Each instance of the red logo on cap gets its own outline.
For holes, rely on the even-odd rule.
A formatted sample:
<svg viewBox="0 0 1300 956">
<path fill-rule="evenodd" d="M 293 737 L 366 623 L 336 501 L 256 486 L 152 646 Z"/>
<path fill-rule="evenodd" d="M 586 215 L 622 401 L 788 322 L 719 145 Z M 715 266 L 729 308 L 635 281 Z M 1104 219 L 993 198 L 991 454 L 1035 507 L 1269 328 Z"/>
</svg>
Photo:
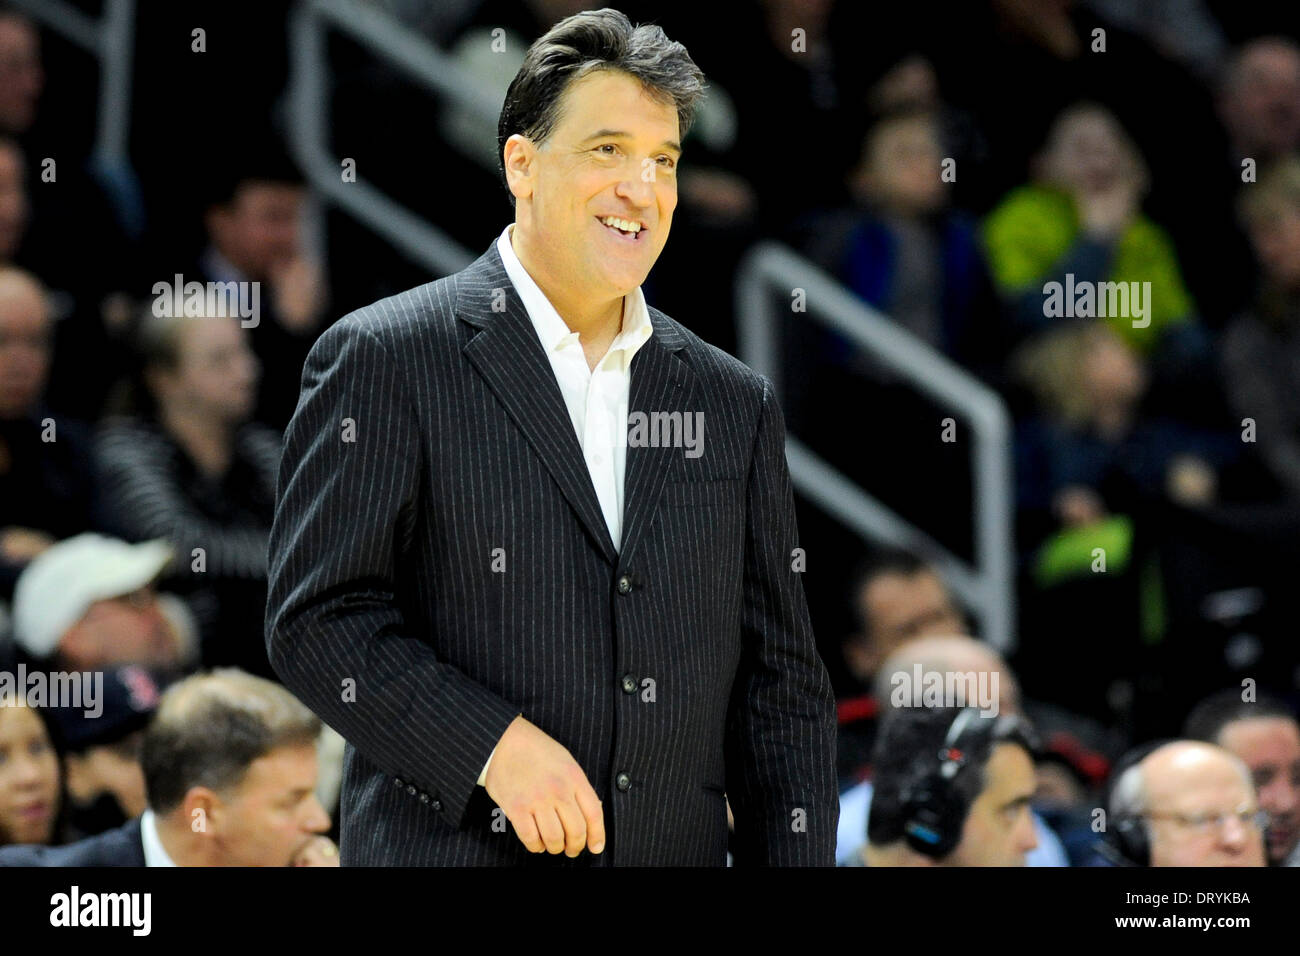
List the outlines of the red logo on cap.
<svg viewBox="0 0 1300 956">
<path fill-rule="evenodd" d="M 156 684 L 146 672 L 136 666 L 129 666 L 121 669 L 120 676 L 130 693 L 130 704 L 136 711 L 145 711 L 153 709 L 156 705 L 159 696 Z"/>
</svg>

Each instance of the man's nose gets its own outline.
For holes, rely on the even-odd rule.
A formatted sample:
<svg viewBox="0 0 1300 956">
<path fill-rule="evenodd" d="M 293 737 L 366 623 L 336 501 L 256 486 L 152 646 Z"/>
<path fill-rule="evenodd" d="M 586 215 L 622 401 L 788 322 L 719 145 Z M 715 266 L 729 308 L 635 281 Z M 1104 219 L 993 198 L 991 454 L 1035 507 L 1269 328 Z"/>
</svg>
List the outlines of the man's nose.
<svg viewBox="0 0 1300 956">
<path fill-rule="evenodd" d="M 1295 811 L 1300 804 L 1300 788 L 1284 783 L 1276 787 L 1270 789 L 1267 795 L 1268 799 L 1267 809 L 1272 813 L 1278 815 L 1285 815 Z M 1266 791 L 1260 791 L 1261 804 Z"/>
<path fill-rule="evenodd" d="M 654 185 L 653 180 L 647 181 L 642 178 L 640 167 L 629 178 L 620 183 L 617 193 L 622 197 L 641 207 L 649 206 L 654 201 Z"/>
<path fill-rule="evenodd" d="M 306 816 L 303 822 L 303 830 L 314 833 L 322 833 L 329 830 L 331 822 L 328 814 L 314 795 L 310 799 Z"/>
<path fill-rule="evenodd" d="M 1249 836 L 1247 824 L 1235 815 L 1228 815 L 1221 826 L 1220 833 L 1220 840 L 1223 845 L 1239 851 L 1246 846 Z"/>
<path fill-rule="evenodd" d="M 1027 819 L 1022 824 L 1020 828 L 1018 845 L 1021 852 L 1027 853 L 1038 846 L 1038 839 L 1032 816 L 1027 815 Z"/>
</svg>

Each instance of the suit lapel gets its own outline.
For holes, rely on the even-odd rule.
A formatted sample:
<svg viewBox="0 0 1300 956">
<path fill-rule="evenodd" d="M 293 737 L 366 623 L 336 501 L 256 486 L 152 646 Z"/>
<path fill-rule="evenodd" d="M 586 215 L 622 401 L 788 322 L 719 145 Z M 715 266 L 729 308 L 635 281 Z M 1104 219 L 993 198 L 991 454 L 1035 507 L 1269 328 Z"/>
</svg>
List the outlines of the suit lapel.
<svg viewBox="0 0 1300 956">
<path fill-rule="evenodd" d="M 544 463 L 590 538 L 611 566 L 617 563 L 617 556 L 571 420 L 548 359 L 525 309 L 503 266 L 494 240 L 487 253 L 465 270 L 459 282 L 458 317 L 481 329 L 462 349 Z M 494 301 L 502 311 L 492 311 Z"/>
<path fill-rule="evenodd" d="M 662 314 L 650 310 L 654 333 L 637 352 L 632 361 L 629 403 L 629 418 L 641 411 L 648 420 L 653 413 L 680 412 L 683 418 L 688 414 L 693 393 L 694 375 L 676 353 L 685 346 L 685 338 L 671 326 Z M 630 445 L 627 449 L 624 494 L 625 503 L 621 547 L 622 565 L 627 566 L 654 515 L 674 459 L 685 454 L 683 448 Z"/>
<path fill-rule="evenodd" d="M 656 509 L 673 456 L 684 455 L 684 449 L 667 447 L 628 447 L 626 455 L 621 553 L 615 551 L 579 442 L 551 366 L 525 308 L 507 274 L 494 241 L 487 252 L 460 274 L 457 317 L 480 329 L 462 348 L 544 463 L 592 541 L 611 565 L 626 565 Z M 676 354 L 687 343 L 660 312 L 649 310 L 654 332 L 632 359 L 628 414 L 679 411 L 688 414 L 694 376 Z"/>
</svg>

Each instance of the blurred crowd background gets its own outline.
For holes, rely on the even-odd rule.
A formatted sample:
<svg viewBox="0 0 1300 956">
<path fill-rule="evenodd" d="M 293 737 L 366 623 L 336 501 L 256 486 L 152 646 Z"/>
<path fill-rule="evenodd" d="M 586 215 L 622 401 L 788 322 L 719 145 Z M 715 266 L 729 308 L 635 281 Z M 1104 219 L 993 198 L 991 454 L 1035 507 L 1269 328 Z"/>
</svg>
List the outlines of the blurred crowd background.
<svg viewBox="0 0 1300 956">
<path fill-rule="evenodd" d="M 1100 806 L 1121 756 L 1152 741 L 1193 734 L 1193 707 L 1224 689 L 1270 694 L 1268 761 L 1241 752 L 1271 823 L 1269 859 L 1293 858 L 1300 831 L 1300 587 L 1300 5 L 1216 0 L 916 0 L 907 4 L 774 0 L 707 5 L 635 0 L 611 4 L 682 42 L 709 78 L 709 101 L 686 143 L 671 239 L 646 284 L 647 300 L 723 350 L 739 351 L 735 270 L 758 241 L 776 240 L 1000 395 L 1013 417 L 1015 646 L 1000 659 L 931 556 L 860 538 L 800 493 L 796 496 L 812 622 L 840 701 L 840 782 L 848 794 L 872 778 L 888 661 L 965 662 L 997 672 L 1039 734 L 1036 811 L 1060 840 L 1059 863 L 1089 860 L 1088 808 Z M 292 148 L 290 25 L 297 3 L 138 4 L 135 31 L 127 171 L 94 163 L 100 70 L 87 52 L 13 5 L 0 5 L 0 668 L 54 661 L 74 669 L 144 668 L 162 685 L 203 668 L 231 666 L 274 680 L 262 646 L 267 554 L 281 435 L 295 408 L 303 359 L 323 329 L 354 308 L 438 277 L 313 191 Z M 972 441 L 941 441 L 943 410 L 857 344 L 794 318 L 781 336 L 788 432 L 956 556 L 974 559 Z M 362 178 L 479 255 L 512 215 L 494 157 L 495 127 L 424 89 L 344 34 L 330 37 L 329 147 Z M 374 0 L 358 4 L 438 48 L 499 100 L 532 41 L 563 16 L 600 5 L 557 0 Z M 152 288 L 184 279 L 261 283 L 261 322 L 152 315 Z M 1055 317 L 1044 305 L 1045 283 L 1150 282 L 1149 320 Z M 65 830 L 66 811 L 33 841 L 0 816 L 0 842 L 54 842 L 103 828 L 144 808 L 139 792 Z M 178 556 L 169 563 L 127 546 L 162 541 Z M 76 757 L 48 714 L 50 746 Z M 81 777 L 74 805 L 104 796 Z M 0 815 L 8 806 L 6 765 L 0 760 Z M 925 650 L 935 635 L 971 642 Z"/>
</svg>

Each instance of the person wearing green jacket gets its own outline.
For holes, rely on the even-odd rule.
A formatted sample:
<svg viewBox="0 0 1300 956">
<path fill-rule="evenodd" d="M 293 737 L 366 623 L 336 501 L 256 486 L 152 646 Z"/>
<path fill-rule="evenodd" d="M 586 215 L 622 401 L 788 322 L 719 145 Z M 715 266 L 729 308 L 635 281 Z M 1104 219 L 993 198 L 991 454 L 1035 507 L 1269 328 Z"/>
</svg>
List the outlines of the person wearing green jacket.
<svg viewBox="0 0 1300 956">
<path fill-rule="evenodd" d="M 1141 154 L 1110 111 L 1096 104 L 1079 103 L 1063 111 L 1053 124 L 1043 151 L 1035 158 L 1033 181 L 1011 191 L 986 219 L 981 233 L 995 283 L 1008 305 L 1020 336 L 1043 330 L 1064 319 L 1091 314 L 1104 319 L 1123 341 L 1142 354 L 1152 354 L 1169 328 L 1194 321 L 1196 308 L 1181 276 L 1172 241 L 1164 231 L 1141 212 L 1140 203 L 1149 181 Z M 1104 309 L 1107 297 L 1101 283 L 1123 283 L 1120 309 Z"/>
</svg>

